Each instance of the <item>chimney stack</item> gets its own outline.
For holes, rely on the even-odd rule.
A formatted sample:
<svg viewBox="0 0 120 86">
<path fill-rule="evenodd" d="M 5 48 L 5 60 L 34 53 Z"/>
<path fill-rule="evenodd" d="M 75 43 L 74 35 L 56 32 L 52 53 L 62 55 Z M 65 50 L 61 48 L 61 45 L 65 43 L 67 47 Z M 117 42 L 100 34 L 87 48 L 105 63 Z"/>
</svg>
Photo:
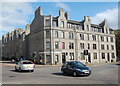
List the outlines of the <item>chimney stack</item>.
<svg viewBox="0 0 120 86">
<path fill-rule="evenodd" d="M 59 11 L 59 16 L 64 16 L 64 11 L 65 10 L 61 9 Z"/>
<path fill-rule="evenodd" d="M 42 10 L 41 6 L 37 8 L 35 12 L 35 17 L 41 15 L 42 15 Z"/>
<path fill-rule="evenodd" d="M 70 16 L 68 12 L 65 12 L 65 16 L 68 21 L 70 18 Z"/>
</svg>

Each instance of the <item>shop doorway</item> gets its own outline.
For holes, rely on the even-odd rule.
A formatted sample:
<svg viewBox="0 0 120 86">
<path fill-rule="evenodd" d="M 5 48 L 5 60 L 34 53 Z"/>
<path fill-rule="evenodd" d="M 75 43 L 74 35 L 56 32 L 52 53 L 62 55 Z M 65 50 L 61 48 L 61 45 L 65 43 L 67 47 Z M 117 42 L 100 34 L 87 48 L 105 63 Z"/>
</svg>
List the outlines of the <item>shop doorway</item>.
<svg viewBox="0 0 120 86">
<path fill-rule="evenodd" d="M 108 52 L 107 55 L 107 61 L 110 62 L 110 57 Z"/>
<path fill-rule="evenodd" d="M 89 52 L 88 54 L 88 62 L 92 63 L 91 62 L 91 56 Z"/>
<path fill-rule="evenodd" d="M 51 64 L 51 56 L 50 55 L 46 55 L 46 64 Z"/>
</svg>

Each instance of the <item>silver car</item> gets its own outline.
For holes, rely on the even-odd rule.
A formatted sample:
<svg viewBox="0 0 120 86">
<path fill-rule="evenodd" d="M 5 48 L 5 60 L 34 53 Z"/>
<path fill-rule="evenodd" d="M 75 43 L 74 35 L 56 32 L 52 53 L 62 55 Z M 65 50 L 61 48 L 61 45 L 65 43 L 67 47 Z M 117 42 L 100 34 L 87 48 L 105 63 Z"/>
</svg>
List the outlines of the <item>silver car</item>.
<svg viewBox="0 0 120 86">
<path fill-rule="evenodd" d="M 18 71 L 27 70 L 33 72 L 34 72 L 35 64 L 33 62 L 25 60 L 21 61 L 20 60 L 17 64 L 16 62 L 15 70 Z"/>
</svg>

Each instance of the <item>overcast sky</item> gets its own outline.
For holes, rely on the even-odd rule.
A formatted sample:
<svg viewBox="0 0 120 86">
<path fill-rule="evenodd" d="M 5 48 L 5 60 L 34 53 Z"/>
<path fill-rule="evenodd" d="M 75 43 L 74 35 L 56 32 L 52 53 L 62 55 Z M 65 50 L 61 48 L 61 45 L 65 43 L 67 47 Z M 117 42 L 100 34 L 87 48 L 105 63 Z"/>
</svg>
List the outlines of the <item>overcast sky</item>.
<svg viewBox="0 0 120 86">
<path fill-rule="evenodd" d="M 2 16 L 2 21 L 0 21 L 0 24 L 2 24 L 2 26 L 0 26 L 0 37 L 4 34 L 15 29 L 16 28 L 21 28 L 25 29 L 25 25 L 32 22 L 32 21 L 34 17 L 34 13 L 36 9 L 40 6 L 42 6 L 43 15 L 50 15 L 50 14 L 54 16 L 58 16 L 60 7 L 61 8 L 63 8 L 65 12 L 69 12 L 71 20 L 82 21 L 85 15 L 86 16 L 90 16 L 91 20 L 91 22 L 97 24 L 101 23 L 104 19 L 107 19 L 108 23 L 109 26 L 114 29 L 118 29 L 118 3 L 116 2 L 2 2 L 2 7 L 0 7 L 0 16 Z"/>
</svg>

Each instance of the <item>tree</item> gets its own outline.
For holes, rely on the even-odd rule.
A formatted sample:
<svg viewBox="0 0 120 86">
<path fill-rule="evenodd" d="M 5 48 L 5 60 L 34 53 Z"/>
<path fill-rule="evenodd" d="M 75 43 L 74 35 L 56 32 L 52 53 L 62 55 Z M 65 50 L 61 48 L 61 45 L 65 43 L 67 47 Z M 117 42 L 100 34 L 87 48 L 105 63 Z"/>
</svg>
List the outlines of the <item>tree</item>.
<svg viewBox="0 0 120 86">
<path fill-rule="evenodd" d="M 116 49 L 117 57 L 120 57 L 120 29 L 116 29 L 118 30 L 115 30 L 115 35 L 116 37 L 115 36 L 116 40 Z"/>
</svg>

